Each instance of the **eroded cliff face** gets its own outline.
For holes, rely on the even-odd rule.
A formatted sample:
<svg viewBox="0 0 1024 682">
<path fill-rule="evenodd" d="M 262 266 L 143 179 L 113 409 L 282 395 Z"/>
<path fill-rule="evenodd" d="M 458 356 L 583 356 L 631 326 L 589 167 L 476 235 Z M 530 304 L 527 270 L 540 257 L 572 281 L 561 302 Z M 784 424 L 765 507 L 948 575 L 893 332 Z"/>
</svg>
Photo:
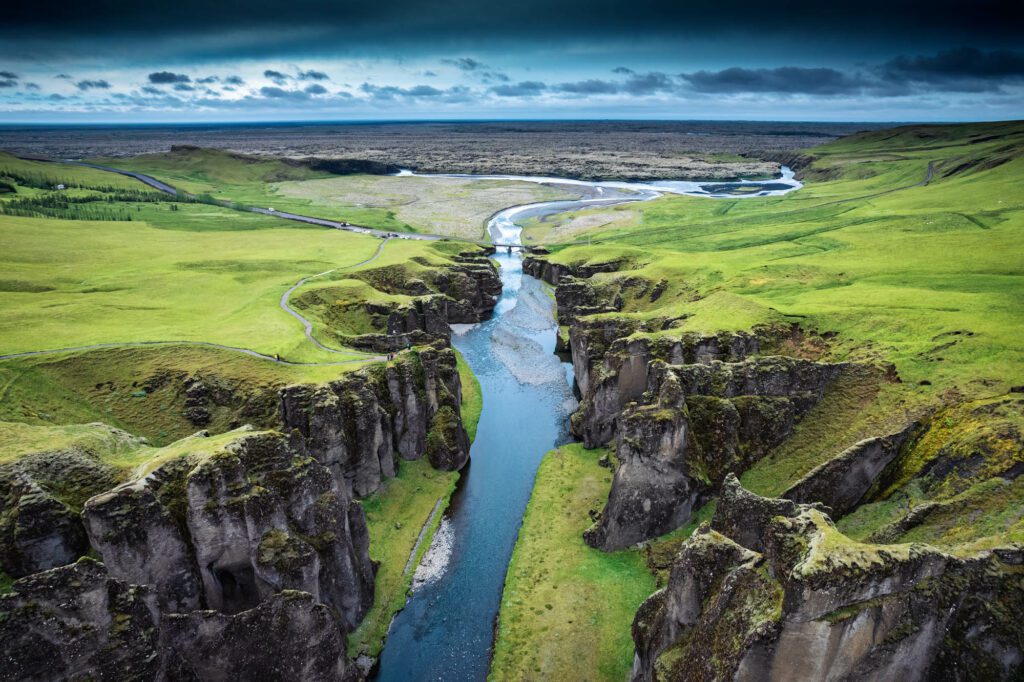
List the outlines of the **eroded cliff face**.
<svg viewBox="0 0 1024 682">
<path fill-rule="evenodd" d="M 344 628 L 333 609 L 318 602 L 309 593 L 286 590 L 273 595 L 253 609 L 234 615 L 205 610 L 182 614 L 162 612 L 151 587 L 131 583 L 111 576 L 103 564 L 85 557 L 76 563 L 35 574 L 14 582 L 11 593 L 0 596 L 0 637 L 6 646 L 0 661 L 0 679 L 9 680 L 212 680 L 255 679 L 288 682 L 296 680 L 361 680 L 362 673 L 346 659 Z"/>
<path fill-rule="evenodd" d="M 438 344 L 400 354 L 392 361 L 355 372 L 329 384 L 290 386 L 281 391 L 281 422 L 284 429 L 295 430 L 300 434 L 309 453 L 343 480 L 357 496 L 364 496 L 378 489 L 383 478 L 395 476 L 399 458 L 409 460 L 426 455 L 434 468 L 457 471 L 468 461 L 470 444 L 461 420 L 461 387 L 454 350 Z"/>
<path fill-rule="evenodd" d="M 609 499 L 596 524 L 584 536 L 588 544 L 611 552 L 661 535 L 686 524 L 694 508 L 708 500 L 728 474 L 746 470 L 791 434 L 796 423 L 822 396 L 827 386 L 842 370 L 844 366 L 783 357 L 763 357 L 735 363 L 713 362 L 673 366 L 657 360 L 648 364 L 648 382 L 640 400 L 625 407 L 617 421 L 617 465 Z"/>
<path fill-rule="evenodd" d="M 251 609 L 284 589 L 301 590 L 335 609 L 346 631 L 357 625 L 373 600 L 373 571 L 368 552 L 368 536 L 362 508 L 330 470 L 305 453 L 300 439 L 289 440 L 277 432 L 246 435 L 214 453 L 175 458 L 140 480 L 129 482 L 88 501 L 83 515 L 92 545 L 98 550 L 112 576 L 130 583 L 150 586 L 163 612 L 178 613 L 204 608 L 231 614 Z"/>
<path fill-rule="evenodd" d="M 116 485 L 118 473 L 92 453 L 80 448 L 66 451 L 37 453 L 0 467 L 0 568 L 10 576 L 19 577 L 71 563 L 88 552 L 89 546 L 80 514 L 82 504 L 90 496 Z M 133 440 L 128 434 L 112 429 L 127 441 Z"/>
<path fill-rule="evenodd" d="M 479 249 L 460 253 L 452 257 L 454 262 L 443 266 L 431 266 L 422 277 L 413 276 L 401 266 L 387 266 L 354 273 L 356 277 L 383 293 L 410 297 L 404 301 L 338 303 L 331 295 L 331 289 L 311 289 L 302 293 L 294 302 L 300 309 L 317 308 L 325 319 L 326 329 L 344 345 L 379 352 L 393 352 L 416 345 L 430 344 L 439 339 L 450 341 L 450 325 L 478 323 L 489 318 L 501 292 L 501 280 L 494 264 L 488 257 L 494 250 Z M 362 333 L 345 333 L 331 329 L 330 319 L 335 316 L 344 316 L 351 307 L 362 308 L 373 330 Z"/>
<path fill-rule="evenodd" d="M 77 563 L 34 574 L 16 581 L 10 594 L 0 596 L 0 639 L 4 644 L 4 655 L 0 657 L 0 679 L 11 680 L 95 679 L 100 680 L 155 680 L 161 663 L 157 655 L 159 635 L 159 612 L 152 589 L 110 577 L 102 563 L 84 558 Z"/>
<path fill-rule="evenodd" d="M 329 680 L 361 678 L 362 673 L 347 660 L 346 635 L 358 626 L 373 603 L 375 567 L 370 559 L 368 529 L 359 498 L 372 493 L 397 472 L 401 461 L 426 457 L 435 468 L 451 471 L 465 466 L 471 445 L 461 419 L 461 384 L 454 351 L 449 347 L 450 323 L 477 323 L 490 315 L 502 285 L 485 250 L 445 256 L 444 266 L 418 263 L 428 282 L 393 275 L 387 268 L 358 273 L 383 291 L 412 296 L 412 305 L 370 311 L 385 320 L 379 340 L 368 340 L 369 347 L 400 351 L 388 362 L 375 363 L 327 383 L 289 386 L 218 373 L 215 367 L 151 371 L 130 388 L 170 399 L 182 424 L 240 431 L 235 439 L 200 434 L 177 441 L 131 474 L 87 450 L 36 453 L 0 468 L 0 569 L 18 580 L 0 605 L 0 628 L 8 647 L 0 664 L 2 679 L 230 679 Z M 113 428 L 111 438 L 133 453 L 146 442 Z M 81 557 L 99 554 L 103 563 Z"/>
<path fill-rule="evenodd" d="M 702 334 L 675 330 L 676 318 L 611 312 L 654 304 L 667 288 L 665 282 L 654 282 L 618 271 L 622 263 L 594 263 L 573 268 L 532 257 L 527 270 L 555 285 L 560 323 L 568 325 L 575 376 L 582 398 L 571 422 L 572 432 L 589 448 L 615 443 L 617 465 L 608 502 L 593 527 L 583 535 L 588 544 L 611 552 L 664 534 L 686 524 L 695 508 L 709 500 L 728 473 L 743 472 L 789 436 L 802 416 L 820 400 L 844 366 L 763 354 L 765 347 L 777 344 L 778 329 Z"/>
<path fill-rule="evenodd" d="M 699 527 L 677 555 L 666 587 L 649 598 L 639 609 L 632 629 L 636 648 L 633 680 L 822 680 L 826 679 L 923 680 L 1009 679 L 1023 660 L 1024 630 L 1016 614 L 1024 604 L 1023 553 L 1018 546 L 953 556 L 923 544 L 873 545 L 855 542 L 840 534 L 822 508 L 790 501 L 761 498 L 743 489 L 733 476 L 724 483 L 713 522 Z"/>
</svg>

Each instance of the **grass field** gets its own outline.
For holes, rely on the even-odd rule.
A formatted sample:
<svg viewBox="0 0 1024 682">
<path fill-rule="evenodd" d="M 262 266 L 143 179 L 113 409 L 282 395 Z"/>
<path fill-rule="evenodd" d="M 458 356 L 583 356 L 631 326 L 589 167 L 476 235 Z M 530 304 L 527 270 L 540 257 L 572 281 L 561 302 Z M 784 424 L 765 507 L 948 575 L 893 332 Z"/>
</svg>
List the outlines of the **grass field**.
<svg viewBox="0 0 1024 682">
<path fill-rule="evenodd" d="M 709 519 L 712 507 L 703 508 L 689 525 L 642 548 L 606 553 L 585 545 L 581 533 L 590 525 L 589 511 L 602 508 L 611 485 L 612 469 L 600 466 L 599 459 L 610 452 L 603 449 L 587 451 L 579 444 L 570 444 L 546 454 L 541 464 L 505 580 L 490 680 L 555 679 L 626 680 L 633 662 L 632 619 L 639 605 L 667 580 L 667 568 L 684 540 L 701 520 Z"/>
<path fill-rule="evenodd" d="M 626 259 L 636 264 L 636 274 L 652 280 L 668 279 L 670 289 L 655 304 L 635 303 L 633 311 L 645 316 L 689 316 L 677 328 L 705 331 L 748 328 L 758 323 L 798 322 L 804 329 L 838 333 L 831 347 L 832 358 L 882 360 L 895 363 L 905 383 L 932 382 L 920 392 L 933 396 L 954 386 L 965 394 L 996 394 L 1024 381 L 1024 350 L 1020 343 L 1020 311 L 1024 302 L 1024 181 L 1024 123 L 944 129 L 914 128 L 907 132 L 865 135 L 814 148 L 818 160 L 809 170 L 807 187 L 783 197 L 733 200 L 669 197 L 617 209 L 637 217 L 627 226 L 586 231 L 596 246 L 565 247 L 553 256 L 555 261 L 570 262 Z M 929 162 L 935 163 L 935 176 L 928 186 L 913 186 L 924 179 Z"/>
<path fill-rule="evenodd" d="M 287 165 L 277 160 L 250 161 L 226 152 L 204 149 L 191 149 L 124 159 L 99 160 L 115 167 L 146 173 L 186 191 L 244 204 L 267 207 L 389 230 L 426 232 L 470 239 L 483 239 L 486 220 L 497 210 L 519 204 L 575 197 L 563 191 L 531 183 L 453 178 L 401 177 L 373 175 L 350 175 L 338 176 Z"/>
<path fill-rule="evenodd" d="M 385 482 L 382 489 L 363 502 L 367 517 L 370 535 L 370 556 L 380 564 L 375 579 L 374 605 L 358 629 L 349 635 L 349 651 L 351 655 L 365 654 L 376 657 L 382 647 L 393 615 L 404 606 L 415 568 L 431 541 L 457 482 L 459 473 L 434 470 L 425 460 L 401 463 L 398 476 Z M 417 554 L 409 561 L 415 548 Z"/>
<path fill-rule="evenodd" d="M 655 580 L 640 553 L 627 551 L 608 554 L 584 545 L 581 535 L 589 524 L 588 511 L 602 506 L 610 486 L 612 471 L 597 464 L 600 452 L 586 451 L 579 445 L 567 445 L 547 454 L 542 462 L 509 568 L 501 601 L 497 638 L 490 680 L 553 679 L 626 679 L 632 663 L 633 646 L 629 628 L 636 609 L 655 589 Z"/>
<path fill-rule="evenodd" d="M 914 128 L 855 136 L 810 150 L 817 160 L 805 170 L 807 186 L 784 197 L 726 200 L 670 196 L 639 204 L 579 211 L 559 221 L 528 223 L 527 235 L 552 243 L 550 260 L 571 265 L 618 262 L 618 272 L 593 276 L 604 300 L 622 296 L 623 315 L 658 322 L 650 336 L 773 328 L 783 334 L 780 347 L 767 350 L 837 361 L 864 361 L 875 367 L 848 371 L 796 428 L 794 435 L 742 475 L 743 484 L 762 495 L 778 495 L 813 468 L 863 438 L 891 432 L 917 418 L 928 428 L 870 492 L 868 502 L 839 522 L 839 527 L 857 541 L 924 541 L 957 552 L 1024 541 L 1024 485 L 1010 473 L 1023 467 L 1024 398 L 1010 389 L 1024 384 L 1024 187 L 1024 123 Z M 545 457 L 513 556 L 502 605 L 493 672 L 494 679 L 626 679 L 633 654 L 628 629 L 638 602 L 653 591 L 658 567 L 667 565 L 679 543 L 714 507 L 707 504 L 688 525 L 644 548 L 606 555 L 586 547 L 579 536 L 606 501 L 611 471 L 597 467 L 596 456 L 572 445 Z M 663 283 L 664 293 L 653 303 L 636 282 Z M 927 510 L 910 530 L 897 524 L 913 507 Z M 950 474 L 926 475 L 931 465 L 941 461 Z M 587 239 L 591 245 L 559 245 Z M 933 178 L 922 185 L 931 163 Z"/>
</svg>

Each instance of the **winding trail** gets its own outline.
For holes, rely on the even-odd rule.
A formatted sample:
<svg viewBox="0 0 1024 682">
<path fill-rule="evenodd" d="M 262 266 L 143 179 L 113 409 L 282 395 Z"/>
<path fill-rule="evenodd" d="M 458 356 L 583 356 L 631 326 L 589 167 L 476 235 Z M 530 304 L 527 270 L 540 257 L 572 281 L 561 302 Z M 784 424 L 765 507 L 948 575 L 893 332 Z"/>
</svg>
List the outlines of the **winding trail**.
<svg viewBox="0 0 1024 682">
<path fill-rule="evenodd" d="M 202 341 L 186 341 L 152 341 L 103 343 L 43 350 L 31 351 L 0 355 L 0 360 L 4 360 L 63 353 L 111 348 L 161 346 L 182 345 L 206 347 L 242 353 L 250 356 L 284 365 L 297 366 L 328 366 L 345 365 L 360 362 L 383 359 L 383 356 L 369 355 L 344 361 L 319 363 L 315 362 L 298 362 L 284 360 L 249 349 Z M 352 351 L 348 354 L 357 354 L 359 351 Z"/>
<path fill-rule="evenodd" d="M 300 280 L 286 291 L 282 296 L 279 303 L 279 307 L 303 324 L 306 338 L 315 346 L 321 350 L 332 353 L 351 353 L 351 351 L 341 350 L 330 348 L 319 342 L 312 334 L 313 323 L 288 304 L 293 292 L 310 280 L 338 271 L 363 266 L 376 260 L 382 253 L 385 246 L 390 238 L 385 236 L 374 254 L 369 258 L 361 262 L 351 265 L 341 266 L 306 277 Z"/>
</svg>

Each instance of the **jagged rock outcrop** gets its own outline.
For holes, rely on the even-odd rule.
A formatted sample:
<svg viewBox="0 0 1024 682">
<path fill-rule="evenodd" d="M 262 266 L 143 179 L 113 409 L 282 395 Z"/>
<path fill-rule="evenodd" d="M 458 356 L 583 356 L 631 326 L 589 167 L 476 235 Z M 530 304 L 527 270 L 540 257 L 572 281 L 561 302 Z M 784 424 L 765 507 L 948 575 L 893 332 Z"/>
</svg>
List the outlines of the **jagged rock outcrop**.
<svg viewBox="0 0 1024 682">
<path fill-rule="evenodd" d="M 117 484 L 117 472 L 91 453 L 79 448 L 66 451 L 37 453 L 0 467 L 0 566 L 9 576 L 20 577 L 72 563 L 88 552 L 89 545 L 80 514 L 81 506 L 88 497 Z M 120 432 L 126 438 L 132 438 Z"/>
<path fill-rule="evenodd" d="M 676 529 L 688 521 L 693 508 L 713 493 L 729 473 L 744 471 L 790 434 L 798 419 L 821 398 L 828 383 L 837 377 L 843 366 L 782 357 L 763 357 L 731 364 L 715 360 L 705 364 L 671 365 L 658 361 L 649 364 L 645 402 L 627 406 L 618 420 L 617 466 L 608 502 L 595 525 L 584 536 L 588 544 L 609 551 L 623 548 Z"/>
<path fill-rule="evenodd" d="M 177 459 L 165 464 L 143 478 L 127 482 L 89 500 L 83 514 L 91 545 L 99 552 L 111 574 L 130 583 L 153 586 L 161 609 L 166 612 L 187 612 L 201 607 L 201 594 L 198 576 L 184 518 L 185 501 L 184 484 L 192 463 L 187 459 Z"/>
<path fill-rule="evenodd" d="M 336 617 L 330 608 L 317 602 L 310 594 L 287 590 L 273 596 L 253 609 L 234 615 L 205 611 L 164 616 L 161 626 L 162 677 L 169 680 L 262 680 L 286 682 L 297 680 L 361 680 L 359 672 L 346 658 L 345 639 Z"/>
<path fill-rule="evenodd" d="M 378 488 L 383 477 L 395 476 L 398 458 L 417 459 L 425 454 L 436 469 L 458 470 L 468 461 L 469 443 L 460 417 L 461 387 L 454 351 L 440 345 L 432 347 L 422 347 L 397 355 L 394 361 L 360 370 L 328 384 L 290 386 L 281 391 L 281 421 L 285 429 L 296 429 L 301 435 L 310 454 L 348 484 L 358 497 L 367 495 Z"/>
<path fill-rule="evenodd" d="M 358 680 L 362 673 L 346 659 L 345 628 L 334 609 L 319 602 L 310 593 L 288 590 L 273 595 L 256 607 L 233 615 L 206 610 L 183 613 L 161 613 L 153 589 L 111 577 L 103 564 L 86 557 L 71 565 L 31 575 L 14 583 L 11 594 L 0 596 L 0 638 L 4 643 L 4 655 L 0 657 L 0 680 L 221 680 L 238 679 L 285 680 Z"/>
<path fill-rule="evenodd" d="M 402 294 L 414 298 L 406 303 L 386 303 L 370 302 L 362 304 L 374 327 L 381 331 L 340 337 L 346 345 L 378 352 L 391 352 L 417 345 L 429 344 L 438 339 L 450 340 L 450 324 L 469 324 L 481 322 L 489 318 L 501 292 L 500 276 L 487 255 L 493 251 L 477 250 L 454 255 L 455 263 L 434 269 L 428 282 L 407 276 L 403 269 L 388 267 L 375 269 L 356 274 L 375 287 L 390 294 Z M 331 300 L 325 300 L 317 289 L 312 289 L 302 293 L 297 302 L 299 306 L 332 306 Z"/>
<path fill-rule="evenodd" d="M 784 498 L 804 503 L 819 502 L 828 507 L 837 518 L 844 516 L 857 506 L 888 464 L 894 460 L 919 424 L 911 423 L 898 431 L 887 436 L 870 438 L 860 441 L 833 458 L 815 468 L 794 484 L 783 494 Z"/>
<path fill-rule="evenodd" d="M 90 538 L 114 577 L 154 588 L 162 612 L 188 612 L 204 606 L 230 614 L 253 608 L 285 589 L 299 589 L 335 609 L 346 632 L 358 624 L 373 600 L 373 568 L 368 555 L 368 534 L 361 505 L 351 501 L 349 490 L 328 469 L 304 452 L 300 439 L 289 440 L 273 432 L 247 435 L 211 452 L 202 452 L 202 443 L 196 443 L 196 453 L 171 460 L 143 479 L 127 483 L 86 503 L 85 518 Z"/>
<path fill-rule="evenodd" d="M 954 556 L 925 545 L 871 545 L 855 542 L 842 535 L 820 509 L 786 500 L 768 500 L 749 493 L 732 477 L 724 483 L 713 522 L 699 527 L 674 560 L 667 586 L 650 597 L 639 609 L 632 628 L 636 649 L 634 681 L 775 680 L 790 682 L 863 679 L 903 681 L 926 680 L 1010 679 L 1019 672 L 1024 656 L 1024 629 L 1016 615 L 1024 604 L 1024 579 L 1019 575 L 1024 553 L 1020 546 Z"/>
<path fill-rule="evenodd" d="M 90 559 L 82 559 L 76 563 L 31 575 L 14 583 L 10 594 L 0 596 L 0 639 L 3 643 L 3 654 L 0 658 L 0 680 L 155 680 L 159 668 L 158 633 L 159 614 L 154 593 L 147 587 L 132 584 L 110 577 L 102 564 Z"/>
<path fill-rule="evenodd" d="M 617 260 L 595 263 L 582 263 L 572 266 L 552 262 L 544 258 L 537 258 L 533 256 L 526 256 L 523 261 L 523 269 L 524 273 L 542 280 L 553 286 L 558 286 L 563 278 L 568 275 L 583 279 L 589 278 L 596 274 L 601 273 L 615 272 L 621 268 L 623 261 Z"/>
<path fill-rule="evenodd" d="M 712 361 L 739 362 L 759 352 L 760 342 L 756 335 L 744 333 L 725 333 L 714 335 L 684 333 L 653 336 L 633 333 L 640 330 L 639 324 L 629 319 L 582 319 L 570 329 L 570 338 L 575 376 L 583 397 L 580 408 L 573 416 L 572 429 L 588 449 L 604 445 L 614 438 L 616 420 L 626 405 L 635 400 L 647 389 L 649 365 L 654 359 L 674 364 L 708 363 Z"/>
</svg>

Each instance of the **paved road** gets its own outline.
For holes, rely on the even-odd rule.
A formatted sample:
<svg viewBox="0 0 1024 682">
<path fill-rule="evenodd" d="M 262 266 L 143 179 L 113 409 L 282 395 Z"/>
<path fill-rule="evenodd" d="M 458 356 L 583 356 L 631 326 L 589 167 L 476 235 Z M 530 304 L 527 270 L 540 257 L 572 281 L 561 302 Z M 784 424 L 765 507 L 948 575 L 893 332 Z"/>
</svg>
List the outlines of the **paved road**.
<svg viewBox="0 0 1024 682">
<path fill-rule="evenodd" d="M 428 241 L 436 241 L 451 239 L 450 236 L 424 233 L 395 233 L 341 221 L 336 221 L 266 208 L 246 206 L 240 207 L 228 201 L 216 201 L 221 206 L 305 223 L 362 234 L 367 234 L 381 238 L 395 238 Z M 179 190 L 171 185 L 146 174 L 82 161 L 57 161 L 35 157 L 19 157 L 39 161 L 47 161 L 88 167 L 133 178 L 168 195 L 195 198 L 195 195 Z M 486 240 L 472 240 L 458 239 L 492 247 L 492 242 Z M 502 247 L 510 246 L 522 248 L 522 244 L 501 244 Z"/>
</svg>

